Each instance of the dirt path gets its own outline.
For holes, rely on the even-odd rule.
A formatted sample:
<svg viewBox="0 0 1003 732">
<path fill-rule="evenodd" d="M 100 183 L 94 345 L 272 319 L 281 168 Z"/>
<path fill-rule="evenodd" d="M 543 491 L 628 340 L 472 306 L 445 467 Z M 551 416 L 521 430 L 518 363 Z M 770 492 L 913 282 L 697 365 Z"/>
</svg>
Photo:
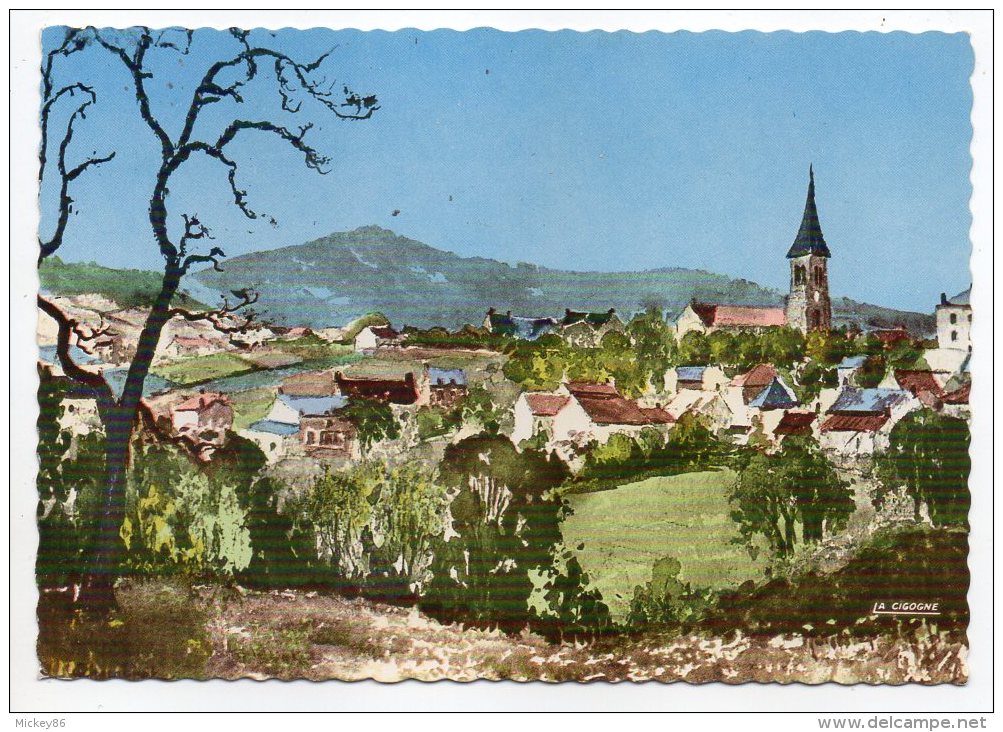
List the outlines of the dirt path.
<svg viewBox="0 0 1003 732">
<path fill-rule="evenodd" d="M 606 681 L 766 682 L 841 683 L 965 683 L 967 648 L 937 635 L 921 640 L 907 640 L 886 636 L 854 640 L 848 636 L 808 639 L 798 636 L 705 638 L 697 636 L 650 635 L 584 644 L 551 644 L 529 632 L 517 637 L 455 625 L 443 625 L 415 610 L 310 593 L 252 593 L 218 603 L 208 625 L 213 651 L 207 672 L 215 677 L 288 678 L 396 681 L 407 679 L 472 681 L 478 679 Z"/>
</svg>

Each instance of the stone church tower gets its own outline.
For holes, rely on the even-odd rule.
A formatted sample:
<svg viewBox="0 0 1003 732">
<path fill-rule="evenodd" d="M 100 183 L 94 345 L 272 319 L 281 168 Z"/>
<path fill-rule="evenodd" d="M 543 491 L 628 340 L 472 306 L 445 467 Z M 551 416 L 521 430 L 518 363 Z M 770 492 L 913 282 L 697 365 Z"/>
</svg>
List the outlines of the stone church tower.
<svg viewBox="0 0 1003 732">
<path fill-rule="evenodd" d="M 813 170 L 810 166 L 810 180 L 803 218 L 795 241 L 787 253 L 791 268 L 790 293 L 786 301 L 786 316 L 788 325 L 805 333 L 817 330 L 830 331 L 832 321 L 827 269 L 827 264 L 830 254 L 822 233 L 816 208 Z"/>
</svg>

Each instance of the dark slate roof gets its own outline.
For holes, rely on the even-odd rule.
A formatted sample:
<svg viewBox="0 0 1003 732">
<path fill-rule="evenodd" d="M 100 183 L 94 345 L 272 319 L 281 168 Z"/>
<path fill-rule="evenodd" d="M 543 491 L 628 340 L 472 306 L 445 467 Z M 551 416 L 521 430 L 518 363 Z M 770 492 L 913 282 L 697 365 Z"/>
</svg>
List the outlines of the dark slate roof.
<svg viewBox="0 0 1003 732">
<path fill-rule="evenodd" d="M 295 396 L 279 393 L 278 400 L 298 412 L 303 416 L 319 416 L 331 413 L 346 406 L 348 401 L 346 397 L 341 395 L 325 396 Z"/>
<path fill-rule="evenodd" d="M 815 191 L 813 170 L 810 166 L 810 179 L 806 203 L 801 224 L 795 240 L 787 254 L 788 259 L 812 254 L 827 258 L 831 256 L 822 233 L 815 201 Z"/>
<path fill-rule="evenodd" d="M 534 340 L 555 330 L 557 323 L 555 319 L 547 317 L 528 317 L 514 316 L 510 319 L 514 327 L 514 334 L 519 338 L 526 340 Z"/>
<path fill-rule="evenodd" d="M 702 381 L 704 373 L 706 367 L 702 366 L 681 366 L 676 368 L 677 379 L 681 381 Z"/>
<path fill-rule="evenodd" d="M 250 425 L 249 430 L 285 436 L 294 434 L 299 431 L 299 427 L 294 424 L 289 424 L 266 419 L 257 421 Z"/>
<path fill-rule="evenodd" d="M 514 335 L 518 332 L 518 327 L 510 314 L 493 312 L 489 312 L 488 316 L 492 333 L 503 335 Z"/>
<path fill-rule="evenodd" d="M 837 369 L 854 368 L 859 368 L 863 366 L 867 360 L 867 356 L 861 355 L 855 356 L 847 356 L 837 365 Z"/>
<path fill-rule="evenodd" d="M 583 321 L 595 328 L 599 328 L 610 322 L 616 314 L 614 309 L 599 313 L 576 311 L 566 309 L 562 325 L 567 326 Z"/>
<path fill-rule="evenodd" d="M 798 406 L 798 403 L 796 399 L 779 378 L 774 378 L 770 384 L 765 388 L 753 399 L 749 402 L 749 406 L 765 410 L 774 409 L 786 409 Z"/>
<path fill-rule="evenodd" d="M 454 384 L 457 385 L 466 385 L 466 377 L 465 372 L 461 369 L 447 369 L 435 367 L 429 367 L 428 371 L 429 383 L 433 386 Z"/>
<path fill-rule="evenodd" d="M 863 389 L 853 388 L 844 388 L 828 411 L 832 414 L 840 413 L 855 414 L 874 414 L 883 413 L 890 408 L 909 396 L 909 392 L 903 390 L 878 388 Z"/>
<path fill-rule="evenodd" d="M 948 305 L 970 305 L 970 300 L 971 286 L 968 289 L 948 299 Z"/>
</svg>

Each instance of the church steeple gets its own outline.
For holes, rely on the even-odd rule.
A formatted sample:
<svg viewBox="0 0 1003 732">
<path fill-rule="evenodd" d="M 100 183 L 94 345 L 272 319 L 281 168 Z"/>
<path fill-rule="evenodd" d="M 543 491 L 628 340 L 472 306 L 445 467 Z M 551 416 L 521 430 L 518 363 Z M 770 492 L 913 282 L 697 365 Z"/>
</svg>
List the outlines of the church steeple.
<svg viewBox="0 0 1003 732">
<path fill-rule="evenodd" d="M 788 325 L 805 333 L 818 330 L 828 332 L 832 321 L 827 272 L 830 253 L 822 234 L 815 202 L 814 169 L 810 166 L 808 194 L 801 225 L 794 243 L 787 253 L 791 271 L 790 288 L 786 303 L 786 317 Z"/>
<path fill-rule="evenodd" d="M 831 256 L 822 233 L 815 201 L 815 190 L 813 168 L 810 164 L 809 172 L 810 178 L 806 203 L 802 220 L 797 236 L 787 254 L 787 258 L 793 258 L 808 255 L 813 255 L 827 258 Z"/>
</svg>

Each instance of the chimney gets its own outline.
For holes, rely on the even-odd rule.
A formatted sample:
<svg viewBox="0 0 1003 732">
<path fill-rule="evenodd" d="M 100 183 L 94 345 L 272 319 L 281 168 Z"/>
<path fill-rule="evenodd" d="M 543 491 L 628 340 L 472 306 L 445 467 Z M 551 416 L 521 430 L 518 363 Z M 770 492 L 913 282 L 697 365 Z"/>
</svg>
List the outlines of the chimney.
<svg viewBox="0 0 1003 732">
<path fill-rule="evenodd" d="M 414 385 L 415 380 L 413 372 L 408 372 L 404 378 L 404 382 L 409 385 Z"/>
<path fill-rule="evenodd" d="M 948 303 L 945 291 L 940 294 L 940 304 L 943 305 L 947 305 Z"/>
<path fill-rule="evenodd" d="M 612 315 L 616 313 L 616 309 L 615 308 L 611 308 L 606 312 L 610 315 Z"/>
<path fill-rule="evenodd" d="M 494 307 L 490 307 L 487 312 L 489 316 L 492 315 L 494 315 L 496 313 L 496 309 Z"/>
<path fill-rule="evenodd" d="M 565 317 L 570 317 L 571 313 L 571 310 L 567 308 L 566 307 L 565 313 Z"/>
<path fill-rule="evenodd" d="M 506 317 L 511 317 L 512 313 L 512 311 L 511 310 L 507 310 L 506 313 Z"/>
</svg>

